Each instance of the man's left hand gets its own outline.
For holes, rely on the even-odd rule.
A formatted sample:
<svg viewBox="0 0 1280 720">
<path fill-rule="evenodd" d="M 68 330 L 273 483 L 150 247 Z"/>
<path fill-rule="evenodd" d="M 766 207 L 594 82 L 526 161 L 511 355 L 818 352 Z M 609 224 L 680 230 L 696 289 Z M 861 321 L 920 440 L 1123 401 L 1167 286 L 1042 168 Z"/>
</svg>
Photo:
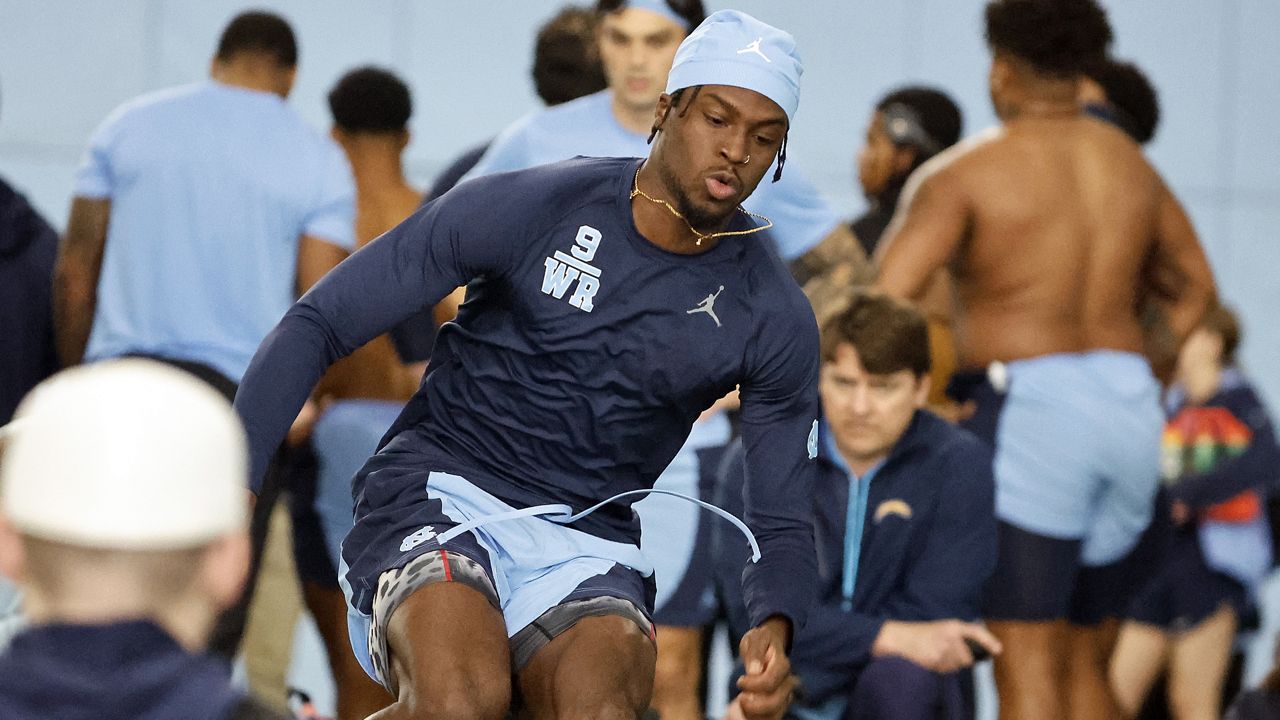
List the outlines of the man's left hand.
<svg viewBox="0 0 1280 720">
<path fill-rule="evenodd" d="M 791 629 L 789 621 L 780 617 L 771 617 L 759 626 L 746 633 L 740 642 L 740 653 L 746 668 L 746 674 L 737 681 L 740 692 L 737 701 L 746 720 L 777 720 L 782 717 L 789 705 L 799 680 L 791 673 L 786 648 Z"/>
</svg>

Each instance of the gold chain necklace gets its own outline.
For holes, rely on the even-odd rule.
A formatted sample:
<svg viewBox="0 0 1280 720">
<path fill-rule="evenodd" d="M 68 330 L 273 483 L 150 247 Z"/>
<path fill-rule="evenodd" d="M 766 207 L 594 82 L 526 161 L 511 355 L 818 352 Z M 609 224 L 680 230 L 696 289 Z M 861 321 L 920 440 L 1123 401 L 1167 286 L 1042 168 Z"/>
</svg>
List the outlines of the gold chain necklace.
<svg viewBox="0 0 1280 720">
<path fill-rule="evenodd" d="M 633 182 L 633 188 L 629 197 L 633 199 L 638 196 L 656 204 L 664 206 L 676 217 L 685 222 L 686 226 L 696 237 L 695 245 L 700 247 L 703 241 L 723 237 L 746 235 L 766 230 L 774 226 L 772 221 L 765 216 L 753 213 L 740 206 L 736 208 L 750 217 L 765 221 L 765 225 L 745 230 L 733 231 L 726 231 L 704 234 L 693 228 L 679 211 L 678 211 L 667 201 L 650 196 L 638 188 L 638 179 L 643 163 L 637 170 Z"/>
</svg>

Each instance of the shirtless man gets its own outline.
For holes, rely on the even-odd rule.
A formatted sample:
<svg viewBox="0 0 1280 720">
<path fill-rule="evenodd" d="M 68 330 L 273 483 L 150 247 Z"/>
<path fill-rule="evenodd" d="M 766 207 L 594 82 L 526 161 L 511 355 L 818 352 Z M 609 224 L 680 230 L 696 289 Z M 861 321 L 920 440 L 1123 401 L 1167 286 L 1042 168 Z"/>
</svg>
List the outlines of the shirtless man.
<svg viewBox="0 0 1280 720">
<path fill-rule="evenodd" d="M 306 601 L 324 641 L 337 692 L 337 720 L 364 718 L 390 703 L 392 698 L 365 675 L 351 649 L 346 626 L 346 603 L 337 581 L 341 540 L 352 527 L 353 503 L 350 482 L 418 386 L 423 367 L 402 364 L 388 335 L 381 335 L 331 367 L 313 393 L 320 411 L 310 435 L 316 461 L 314 497 L 294 498 L 295 555 Z M 407 182 L 403 173 L 402 154 L 410 139 L 408 124 L 413 109 L 409 88 L 396 75 L 377 67 L 361 67 L 344 74 L 327 95 L 333 124 L 330 135 L 342 149 L 352 168 L 356 190 L 355 238 L 361 248 L 417 210 L 422 194 Z"/>
<path fill-rule="evenodd" d="M 993 53 L 989 88 L 1001 126 L 938 157 L 913 177 L 880 251 L 881 285 L 892 294 L 918 298 L 934 272 L 946 267 L 954 282 L 954 329 L 960 368 L 971 377 L 961 396 L 976 406 L 966 425 L 994 443 L 1001 556 L 987 593 L 984 614 L 1006 651 L 995 663 L 1002 718 L 1119 717 L 1105 686 L 1106 637 L 1092 617 L 1116 607 L 1116 599 L 1100 597 L 1089 581 L 1094 567 L 1116 562 L 1128 553 L 1149 519 L 1157 478 L 1161 419 L 1157 384 L 1142 353 L 1143 335 L 1135 309 L 1143 300 L 1157 304 L 1179 340 L 1194 327 L 1214 291 L 1209 267 L 1183 208 L 1131 140 L 1116 128 L 1079 113 L 1075 84 L 1082 65 L 1103 55 L 1112 35 L 1106 18 L 1094 0 L 994 0 L 986 8 L 986 36 Z"/>
</svg>

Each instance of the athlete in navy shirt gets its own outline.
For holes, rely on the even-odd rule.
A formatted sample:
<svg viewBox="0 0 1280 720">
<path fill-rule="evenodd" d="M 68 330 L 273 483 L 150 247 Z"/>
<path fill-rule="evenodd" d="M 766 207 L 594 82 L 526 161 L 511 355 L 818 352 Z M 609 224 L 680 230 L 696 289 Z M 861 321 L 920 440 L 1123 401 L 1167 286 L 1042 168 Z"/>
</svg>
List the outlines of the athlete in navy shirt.
<svg viewBox="0 0 1280 720">
<path fill-rule="evenodd" d="M 785 652 L 793 630 L 803 623 L 816 575 L 809 497 L 816 451 L 817 329 L 804 296 L 755 231 L 765 228 L 739 209 L 782 148 L 798 98 L 799 62 L 790 36 L 738 12 L 713 14 L 683 43 L 655 114 L 656 143 L 649 159 L 580 159 L 466 182 L 352 256 L 296 304 L 257 351 L 236 401 L 251 438 L 254 486 L 307 394 L 328 365 L 464 283 L 470 287 L 459 317 L 441 330 L 421 387 L 355 480 L 356 526 L 343 544 L 344 585 L 352 605 L 353 646 L 369 672 L 399 696 L 385 717 L 397 717 L 415 707 L 457 703 L 480 716 L 502 717 L 509 703 L 512 672 L 533 715 L 573 707 L 589 718 L 640 713 L 649 699 L 654 657 L 649 615 L 653 594 L 628 495 L 575 522 L 568 517 L 624 493 L 649 488 L 680 447 L 701 410 L 740 385 L 747 474 L 745 520 L 759 543 L 760 557 L 742 576 L 753 629 L 741 642 L 749 673 L 740 683 L 748 718 L 780 714 L 793 685 Z"/>
</svg>

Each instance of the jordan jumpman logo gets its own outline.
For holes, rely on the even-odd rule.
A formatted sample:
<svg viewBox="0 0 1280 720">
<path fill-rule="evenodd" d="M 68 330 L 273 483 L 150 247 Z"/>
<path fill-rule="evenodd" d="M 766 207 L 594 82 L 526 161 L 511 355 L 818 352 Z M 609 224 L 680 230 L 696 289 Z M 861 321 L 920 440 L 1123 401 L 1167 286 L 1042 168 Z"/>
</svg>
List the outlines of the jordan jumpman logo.
<svg viewBox="0 0 1280 720">
<path fill-rule="evenodd" d="M 713 319 L 717 327 L 721 327 L 721 323 L 714 311 L 714 303 L 720 293 L 725 289 L 722 284 L 715 293 L 709 295 L 694 308 L 686 311 L 686 314 L 694 314 L 700 312 L 705 312 Z"/>
<path fill-rule="evenodd" d="M 737 54 L 755 53 L 767 62 L 772 62 L 761 50 L 762 37 L 759 37 L 743 48 L 737 51 Z"/>
</svg>

